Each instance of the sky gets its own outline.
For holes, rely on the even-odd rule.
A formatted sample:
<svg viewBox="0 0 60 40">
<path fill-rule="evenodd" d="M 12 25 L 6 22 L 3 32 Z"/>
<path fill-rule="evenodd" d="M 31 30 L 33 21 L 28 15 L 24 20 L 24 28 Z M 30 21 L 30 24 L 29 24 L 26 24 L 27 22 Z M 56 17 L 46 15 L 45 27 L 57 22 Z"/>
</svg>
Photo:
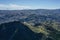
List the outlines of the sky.
<svg viewBox="0 0 60 40">
<path fill-rule="evenodd" d="M 15 10 L 28 9 L 60 9 L 60 0 L 0 0 L 0 10 Z"/>
</svg>

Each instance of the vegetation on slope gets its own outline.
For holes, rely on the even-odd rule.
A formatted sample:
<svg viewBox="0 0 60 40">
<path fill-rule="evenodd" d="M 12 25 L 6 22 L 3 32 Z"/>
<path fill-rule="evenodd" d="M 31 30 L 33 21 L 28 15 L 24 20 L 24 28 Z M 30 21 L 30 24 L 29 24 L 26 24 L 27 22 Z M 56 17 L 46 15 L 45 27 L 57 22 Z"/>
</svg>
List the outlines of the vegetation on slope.
<svg viewBox="0 0 60 40">
<path fill-rule="evenodd" d="M 60 40 L 60 33 L 59 22 L 51 21 L 46 21 L 42 23 L 41 24 L 41 25 L 34 24 L 38 26 L 30 25 L 34 23 L 30 23 L 24 22 L 25 25 L 28 25 L 26 26 L 32 30 L 32 31 L 36 33 L 41 33 L 45 35 L 42 37 L 42 40 Z"/>
</svg>

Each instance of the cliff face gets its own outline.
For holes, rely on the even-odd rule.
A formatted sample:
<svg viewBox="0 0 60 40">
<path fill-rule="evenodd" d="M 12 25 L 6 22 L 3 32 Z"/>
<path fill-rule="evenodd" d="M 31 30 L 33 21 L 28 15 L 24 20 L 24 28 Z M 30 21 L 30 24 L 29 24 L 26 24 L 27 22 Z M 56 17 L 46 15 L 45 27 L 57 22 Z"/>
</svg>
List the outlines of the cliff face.
<svg viewBox="0 0 60 40">
<path fill-rule="evenodd" d="M 0 25 L 0 40 L 39 40 L 42 36 L 43 35 L 38 36 L 40 35 L 33 32 L 26 26 L 20 22 L 18 21 L 13 21 L 15 22 L 4 23 Z"/>
</svg>

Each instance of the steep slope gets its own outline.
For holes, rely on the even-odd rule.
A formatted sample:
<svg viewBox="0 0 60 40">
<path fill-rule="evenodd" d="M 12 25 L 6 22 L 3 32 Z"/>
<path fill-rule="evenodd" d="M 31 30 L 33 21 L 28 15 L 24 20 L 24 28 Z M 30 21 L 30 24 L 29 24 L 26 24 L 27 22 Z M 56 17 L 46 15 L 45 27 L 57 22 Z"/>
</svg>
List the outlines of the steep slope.
<svg viewBox="0 0 60 40">
<path fill-rule="evenodd" d="M 41 40 L 60 40 L 60 28 L 56 25 L 58 24 L 53 23 L 53 24 L 48 22 L 44 24 L 45 23 L 40 24 L 36 24 L 36 26 L 34 26 L 29 23 L 24 22 L 24 24 L 28 26 L 28 28 L 30 28 L 33 32 L 37 33 L 41 33 L 44 34 Z"/>
<path fill-rule="evenodd" d="M 15 22 L 12 22 L 0 24 L 0 40 L 40 40 L 43 34 L 37 34 L 32 31 L 26 26 L 22 24 L 22 23 L 18 21 L 13 21 Z"/>
</svg>

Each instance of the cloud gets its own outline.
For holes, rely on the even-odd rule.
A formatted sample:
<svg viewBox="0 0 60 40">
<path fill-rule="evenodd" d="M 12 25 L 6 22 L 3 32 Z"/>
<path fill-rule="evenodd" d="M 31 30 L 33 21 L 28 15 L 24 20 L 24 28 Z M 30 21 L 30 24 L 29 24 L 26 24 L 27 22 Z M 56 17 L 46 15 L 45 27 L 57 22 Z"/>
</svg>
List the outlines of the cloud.
<svg viewBox="0 0 60 40">
<path fill-rule="evenodd" d="M 31 6 L 26 6 L 14 4 L 0 4 L 0 10 L 18 10 L 27 9 L 31 9 Z"/>
</svg>

